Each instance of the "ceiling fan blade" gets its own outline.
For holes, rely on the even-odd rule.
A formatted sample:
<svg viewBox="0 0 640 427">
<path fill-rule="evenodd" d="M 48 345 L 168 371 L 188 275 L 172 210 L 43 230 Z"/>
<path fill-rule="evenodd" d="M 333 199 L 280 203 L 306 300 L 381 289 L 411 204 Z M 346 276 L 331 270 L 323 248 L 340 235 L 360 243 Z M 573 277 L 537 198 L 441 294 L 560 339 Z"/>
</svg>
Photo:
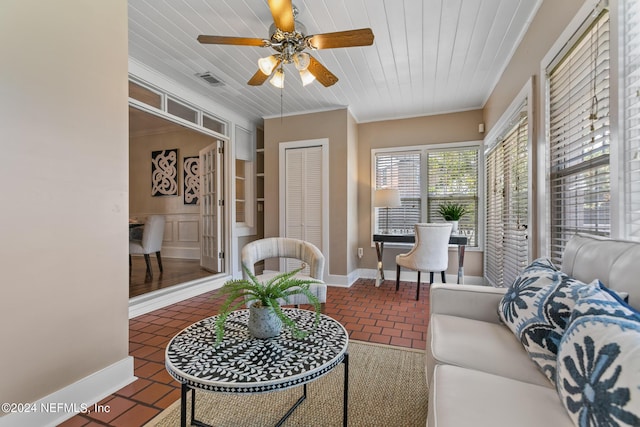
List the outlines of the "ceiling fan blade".
<svg viewBox="0 0 640 427">
<path fill-rule="evenodd" d="M 215 44 L 230 45 L 253 46 L 265 47 L 269 44 L 265 40 L 257 38 L 235 37 L 220 36 L 204 35 L 199 35 L 197 39 L 200 43 L 205 44 Z"/>
<path fill-rule="evenodd" d="M 338 32 L 319 34 L 308 37 L 308 42 L 311 47 L 315 49 L 324 49 L 373 45 L 374 35 L 370 28 L 364 28 L 362 29 L 351 30 Z"/>
<path fill-rule="evenodd" d="M 268 79 L 269 75 L 264 74 L 259 68 L 256 73 L 250 79 L 247 84 L 253 86 L 259 86 L 261 85 Z"/>
<path fill-rule="evenodd" d="M 315 76 L 316 80 L 320 82 L 323 86 L 328 87 L 334 84 L 338 81 L 338 78 L 333 74 L 323 65 L 312 56 L 310 56 L 310 62 L 308 67 L 308 71 Z"/>
<path fill-rule="evenodd" d="M 285 32 L 292 33 L 295 29 L 295 25 L 293 11 L 292 0 L 268 0 L 269 7 L 271 11 L 276 27 Z"/>
</svg>

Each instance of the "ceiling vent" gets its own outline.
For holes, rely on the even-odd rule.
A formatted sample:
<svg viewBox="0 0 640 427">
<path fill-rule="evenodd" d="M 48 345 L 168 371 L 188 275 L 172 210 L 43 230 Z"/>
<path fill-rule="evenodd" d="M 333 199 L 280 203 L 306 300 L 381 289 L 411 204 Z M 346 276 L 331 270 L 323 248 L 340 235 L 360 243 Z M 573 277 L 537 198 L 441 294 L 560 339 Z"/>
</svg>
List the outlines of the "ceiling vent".
<svg viewBox="0 0 640 427">
<path fill-rule="evenodd" d="M 218 87 L 219 86 L 224 86 L 224 82 L 219 79 L 209 72 L 204 72 L 196 75 L 205 81 L 209 84 L 209 85 Z"/>
</svg>

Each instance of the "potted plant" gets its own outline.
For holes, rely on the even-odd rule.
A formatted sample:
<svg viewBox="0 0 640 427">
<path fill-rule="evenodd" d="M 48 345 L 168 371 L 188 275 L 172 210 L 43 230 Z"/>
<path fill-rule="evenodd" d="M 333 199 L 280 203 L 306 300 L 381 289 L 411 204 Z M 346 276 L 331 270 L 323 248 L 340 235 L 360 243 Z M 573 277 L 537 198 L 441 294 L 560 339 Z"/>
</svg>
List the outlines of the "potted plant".
<svg viewBox="0 0 640 427">
<path fill-rule="evenodd" d="M 466 208 L 462 205 L 457 203 L 447 202 L 440 205 L 439 210 L 440 215 L 447 221 L 452 223 L 452 233 L 457 232 L 458 230 L 458 222 L 462 216 L 464 216 L 467 212 Z"/>
<path fill-rule="evenodd" d="M 269 338 L 278 335 L 283 325 L 291 330 L 294 337 L 300 339 L 308 335 L 311 331 L 302 331 L 296 324 L 281 308 L 280 303 L 281 299 L 288 303 L 290 295 L 304 294 L 315 308 L 315 317 L 314 328 L 318 325 L 320 318 L 320 304 L 318 299 L 309 289 L 310 284 L 319 282 L 312 279 L 304 279 L 293 277 L 305 267 L 304 263 L 301 268 L 289 272 L 281 273 L 272 278 L 265 283 L 261 283 L 249 270 L 243 263 L 243 269 L 250 279 L 241 279 L 231 280 L 225 283 L 220 290 L 221 295 L 226 295 L 220 314 L 216 320 L 216 345 L 223 339 L 225 321 L 230 313 L 246 304 L 250 311 L 248 327 L 253 336 L 259 338 Z"/>
</svg>

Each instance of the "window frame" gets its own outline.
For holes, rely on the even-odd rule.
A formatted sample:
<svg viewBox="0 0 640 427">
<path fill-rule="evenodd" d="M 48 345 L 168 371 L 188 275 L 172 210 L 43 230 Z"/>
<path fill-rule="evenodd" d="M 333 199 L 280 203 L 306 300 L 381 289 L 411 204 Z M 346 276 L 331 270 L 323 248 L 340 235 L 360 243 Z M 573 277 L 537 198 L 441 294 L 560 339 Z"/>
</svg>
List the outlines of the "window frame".
<svg viewBox="0 0 640 427">
<path fill-rule="evenodd" d="M 486 195 L 490 185 L 487 166 L 487 159 L 492 151 L 502 144 L 504 137 L 513 126 L 514 122 L 520 114 L 526 113 L 528 125 L 527 148 L 527 180 L 529 189 L 533 188 L 539 175 L 545 174 L 539 173 L 535 166 L 535 157 L 533 148 L 536 140 L 535 113 L 533 102 L 534 96 L 534 79 L 530 78 L 499 119 L 489 132 L 485 138 L 485 161 L 483 166 L 485 177 L 485 187 L 484 194 Z M 535 217 L 536 209 L 538 204 L 533 191 L 528 191 L 527 204 L 528 213 L 527 218 L 528 226 L 526 231 L 528 244 L 528 263 L 534 259 L 536 253 L 535 238 L 538 228 Z M 489 258 L 489 254 L 485 251 L 483 259 L 483 276 L 485 283 L 496 286 L 487 275 Z M 487 224 L 485 219 L 485 248 L 488 244 Z M 485 215 L 487 214 L 489 199 L 485 196 Z M 507 286 L 511 284 L 502 282 Z"/>
<path fill-rule="evenodd" d="M 546 173 L 539 173 L 536 180 L 540 202 L 537 204 L 536 211 L 539 232 L 535 236 L 538 256 L 551 257 L 551 210 L 549 194 L 551 190 L 550 173 L 550 96 L 548 73 L 566 53 L 567 47 L 572 46 L 583 36 L 587 29 L 597 18 L 604 3 L 598 0 L 587 0 L 544 57 L 540 63 L 541 84 L 538 89 L 541 108 L 539 109 L 538 118 L 541 128 L 536 142 L 537 160 L 536 168 Z M 610 238 L 625 238 L 624 223 L 621 212 L 622 184 L 619 183 L 619 170 L 623 165 L 620 158 L 619 139 L 618 133 L 622 125 L 620 121 L 621 107 L 618 89 L 621 76 L 618 70 L 618 12 L 617 2 L 613 2 L 609 8 L 610 53 L 609 72 L 609 126 L 610 152 L 609 156 L 610 192 Z"/>
<path fill-rule="evenodd" d="M 484 163 L 483 140 L 473 140 L 469 141 L 431 144 L 409 146 L 401 146 L 378 148 L 371 149 L 370 206 L 370 235 L 376 234 L 376 209 L 373 205 L 374 195 L 376 188 L 376 155 L 382 153 L 420 152 L 420 160 L 421 176 L 420 180 L 421 194 L 421 220 L 426 222 L 428 192 L 426 171 L 427 169 L 427 153 L 430 151 L 439 151 L 469 148 L 476 148 L 478 155 L 477 160 L 478 164 L 477 169 L 477 227 L 476 246 L 467 246 L 466 249 L 473 252 L 483 252 L 484 244 L 484 223 L 485 219 L 484 204 Z M 389 243 L 385 246 L 396 247 L 409 247 L 413 244 L 407 243 Z M 374 246 L 373 238 L 371 237 L 371 246 Z"/>
</svg>

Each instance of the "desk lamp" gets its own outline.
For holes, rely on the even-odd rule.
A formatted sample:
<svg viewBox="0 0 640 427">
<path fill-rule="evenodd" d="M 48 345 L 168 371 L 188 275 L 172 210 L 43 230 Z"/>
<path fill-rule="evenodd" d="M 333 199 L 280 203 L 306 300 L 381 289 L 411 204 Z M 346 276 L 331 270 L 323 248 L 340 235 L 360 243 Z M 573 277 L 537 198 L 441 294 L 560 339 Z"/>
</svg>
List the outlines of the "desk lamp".
<svg viewBox="0 0 640 427">
<path fill-rule="evenodd" d="M 386 222 L 385 229 L 382 234 L 389 234 L 389 208 L 401 207 L 401 201 L 399 193 L 397 189 L 376 189 L 374 195 L 374 207 L 381 208 L 385 208 L 386 218 Z"/>
</svg>

